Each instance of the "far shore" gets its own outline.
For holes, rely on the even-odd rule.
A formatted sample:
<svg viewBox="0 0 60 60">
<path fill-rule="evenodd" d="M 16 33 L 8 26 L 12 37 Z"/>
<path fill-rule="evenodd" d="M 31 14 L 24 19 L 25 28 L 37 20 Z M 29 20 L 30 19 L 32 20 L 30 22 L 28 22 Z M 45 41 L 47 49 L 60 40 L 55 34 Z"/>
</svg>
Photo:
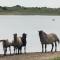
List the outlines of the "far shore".
<svg viewBox="0 0 60 60">
<path fill-rule="evenodd" d="M 60 8 L 53 8 L 41 7 L 26 7 L 18 5 L 10 7 L 4 7 L 0 6 L 0 15 L 42 15 L 55 16 L 60 16 Z"/>
</svg>

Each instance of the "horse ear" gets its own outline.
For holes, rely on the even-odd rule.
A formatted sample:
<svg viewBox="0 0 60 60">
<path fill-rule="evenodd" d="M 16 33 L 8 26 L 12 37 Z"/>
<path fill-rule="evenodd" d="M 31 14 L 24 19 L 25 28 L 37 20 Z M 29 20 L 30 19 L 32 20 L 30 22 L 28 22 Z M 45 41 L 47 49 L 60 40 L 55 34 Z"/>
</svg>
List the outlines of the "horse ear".
<svg viewBox="0 0 60 60">
<path fill-rule="evenodd" d="M 26 32 L 25 35 L 27 35 Z"/>
<path fill-rule="evenodd" d="M 43 30 L 39 30 L 41 31 L 37 31 L 39 32 L 43 32 Z"/>
<path fill-rule="evenodd" d="M 17 35 L 17 33 L 12 34 L 15 35 Z"/>
<path fill-rule="evenodd" d="M 24 33 L 22 33 L 26 35 L 28 34 Z"/>
</svg>

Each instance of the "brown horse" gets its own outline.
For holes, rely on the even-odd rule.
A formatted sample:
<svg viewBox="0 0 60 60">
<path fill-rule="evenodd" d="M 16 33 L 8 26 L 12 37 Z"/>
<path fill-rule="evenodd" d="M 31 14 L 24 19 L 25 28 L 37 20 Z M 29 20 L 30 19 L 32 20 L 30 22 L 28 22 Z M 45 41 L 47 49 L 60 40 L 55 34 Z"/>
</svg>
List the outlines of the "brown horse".
<svg viewBox="0 0 60 60">
<path fill-rule="evenodd" d="M 20 53 L 23 53 L 21 51 L 23 46 L 24 46 L 24 50 L 26 53 L 26 35 L 27 34 L 23 33 L 22 37 L 17 37 L 17 33 L 15 33 L 14 36 L 14 40 L 12 44 L 13 44 L 14 48 L 14 54 L 16 50 L 16 55 L 17 53 L 17 49 L 18 51 L 18 55 L 20 50 Z"/>
<path fill-rule="evenodd" d="M 11 43 L 7 40 L 9 39 L 4 40 L 6 39 L 2 40 L 0 40 L 0 42 L 3 42 L 3 45 L 4 55 L 6 55 L 7 49 L 9 46 L 10 55 L 11 53 Z"/>
<path fill-rule="evenodd" d="M 52 52 L 54 45 L 53 43 L 55 43 L 55 53 L 56 51 L 57 45 L 56 41 L 57 42 L 59 43 L 59 39 L 56 34 L 53 33 L 47 34 L 43 31 L 39 31 L 39 35 L 42 46 L 42 53 L 43 51 L 43 46 L 45 43 L 45 53 L 46 51 L 46 46 L 47 44 L 51 44 L 52 46 L 51 52 Z"/>
</svg>

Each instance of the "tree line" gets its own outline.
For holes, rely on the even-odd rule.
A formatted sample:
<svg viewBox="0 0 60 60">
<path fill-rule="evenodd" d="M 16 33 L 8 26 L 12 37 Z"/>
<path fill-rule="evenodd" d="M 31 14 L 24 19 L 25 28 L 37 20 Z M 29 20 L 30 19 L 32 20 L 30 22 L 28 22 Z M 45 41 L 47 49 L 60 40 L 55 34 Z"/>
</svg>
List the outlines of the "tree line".
<svg viewBox="0 0 60 60">
<path fill-rule="evenodd" d="M 0 12 L 12 12 L 10 11 L 14 12 L 18 12 L 22 14 L 32 14 L 36 15 L 34 14 L 39 15 L 60 15 L 60 8 L 53 8 L 41 7 L 26 7 L 18 5 L 15 6 L 9 7 L 4 6 L 6 7 L 4 7 L 0 6 Z"/>
</svg>

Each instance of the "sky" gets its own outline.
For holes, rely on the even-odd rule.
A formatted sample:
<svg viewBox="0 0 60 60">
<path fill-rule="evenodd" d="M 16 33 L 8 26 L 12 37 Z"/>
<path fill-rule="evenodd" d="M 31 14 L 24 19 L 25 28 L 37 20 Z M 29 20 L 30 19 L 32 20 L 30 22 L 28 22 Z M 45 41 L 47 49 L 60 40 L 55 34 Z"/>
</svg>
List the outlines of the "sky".
<svg viewBox="0 0 60 60">
<path fill-rule="evenodd" d="M 56 8 L 60 8 L 60 0 L 0 0 L 0 6 L 7 6 L 11 7 L 12 6 L 19 5 L 27 7 L 45 7 Z"/>
<path fill-rule="evenodd" d="M 38 33 L 38 31 L 42 30 L 48 34 L 51 33 L 55 33 L 58 37 L 60 40 L 60 16 L 42 16 L 38 15 L 40 16 L 36 15 L 31 16 L 33 15 L 14 15 L 16 16 L 12 15 L 8 16 L 10 15 L 2 15 L 4 16 L 0 16 L 0 40 L 3 39 L 8 39 L 9 42 L 12 42 L 13 40 L 13 34 L 16 33 L 17 33 L 18 37 L 21 36 L 22 36 L 23 33 L 26 33 L 27 35 L 27 52 L 41 52 L 42 50 L 42 48 Z M 3 47 L 1 42 L 0 45 L 0 54 L 3 53 Z M 47 51 L 50 51 L 51 49 L 51 45 L 48 45 L 47 47 Z M 57 48 L 58 51 L 60 51 L 60 44 L 57 43 L 58 47 Z M 11 47 L 12 49 L 11 48 L 13 54 L 13 47 Z M 56 20 L 53 20 L 54 19 Z M 8 50 L 9 52 L 9 49 Z"/>
</svg>

